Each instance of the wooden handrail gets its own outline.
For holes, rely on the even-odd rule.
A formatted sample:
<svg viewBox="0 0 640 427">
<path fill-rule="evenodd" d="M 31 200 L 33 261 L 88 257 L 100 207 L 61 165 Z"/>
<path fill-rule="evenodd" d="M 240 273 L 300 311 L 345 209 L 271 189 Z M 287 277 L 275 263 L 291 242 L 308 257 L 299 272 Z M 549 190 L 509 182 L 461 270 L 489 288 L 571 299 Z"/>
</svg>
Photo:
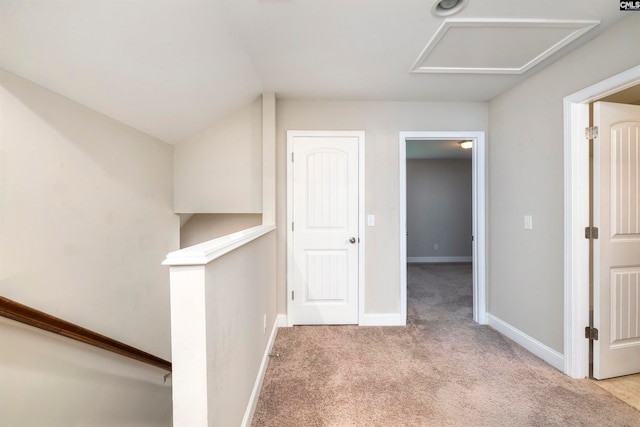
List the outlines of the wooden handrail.
<svg viewBox="0 0 640 427">
<path fill-rule="evenodd" d="M 0 315 L 7 318 L 57 334 L 109 351 L 164 369 L 169 371 L 173 370 L 171 362 L 165 360 L 123 343 L 61 319 L 47 314 L 4 297 L 0 296 Z"/>
</svg>

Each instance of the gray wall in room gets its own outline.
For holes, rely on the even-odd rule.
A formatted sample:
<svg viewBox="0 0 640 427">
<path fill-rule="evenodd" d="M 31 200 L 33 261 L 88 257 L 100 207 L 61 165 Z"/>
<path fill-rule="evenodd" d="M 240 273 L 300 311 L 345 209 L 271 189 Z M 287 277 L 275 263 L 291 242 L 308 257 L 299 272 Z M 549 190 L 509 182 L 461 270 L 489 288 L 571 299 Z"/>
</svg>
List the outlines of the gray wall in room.
<svg viewBox="0 0 640 427">
<path fill-rule="evenodd" d="M 407 250 L 408 258 L 437 257 L 470 257 L 472 253 L 471 237 L 472 233 L 472 160 L 441 160 L 421 159 L 423 160 L 407 160 Z M 434 244 L 438 244 L 438 250 L 434 249 Z"/>
<path fill-rule="evenodd" d="M 640 40 L 640 14 L 632 14 L 593 40 L 490 102 L 490 138 L 488 144 L 488 202 L 489 220 L 488 229 L 489 251 L 489 310 L 492 315 L 559 353 L 564 353 L 564 172 L 564 151 L 563 98 L 640 64 L 640 49 L 629 40 Z M 533 230 L 524 230 L 523 215 L 533 215 Z M 594 57 L 598 65 L 594 67 Z"/>
</svg>

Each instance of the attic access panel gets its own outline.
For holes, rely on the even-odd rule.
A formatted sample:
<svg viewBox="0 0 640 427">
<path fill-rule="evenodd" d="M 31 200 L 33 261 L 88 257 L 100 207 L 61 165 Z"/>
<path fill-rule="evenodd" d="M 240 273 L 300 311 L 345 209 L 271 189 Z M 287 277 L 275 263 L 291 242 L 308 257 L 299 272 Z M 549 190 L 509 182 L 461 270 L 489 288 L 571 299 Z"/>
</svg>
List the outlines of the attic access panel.
<svg viewBox="0 0 640 427">
<path fill-rule="evenodd" d="M 497 74 L 522 74 L 597 26 L 601 22 L 596 20 L 556 20 L 448 19 L 441 25 L 411 68 L 411 73 L 474 73 Z"/>
</svg>

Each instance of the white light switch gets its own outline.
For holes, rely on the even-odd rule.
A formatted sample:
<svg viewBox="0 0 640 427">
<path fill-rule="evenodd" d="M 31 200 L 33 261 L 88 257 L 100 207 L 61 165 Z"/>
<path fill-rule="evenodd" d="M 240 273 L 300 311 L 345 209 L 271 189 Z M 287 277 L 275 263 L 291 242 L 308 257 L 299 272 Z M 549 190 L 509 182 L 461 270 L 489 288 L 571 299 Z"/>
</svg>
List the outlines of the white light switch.
<svg viewBox="0 0 640 427">
<path fill-rule="evenodd" d="M 370 226 L 375 226 L 375 215 L 371 215 L 371 214 L 367 216 L 367 225 Z"/>
<path fill-rule="evenodd" d="M 532 230 L 533 226 L 532 220 L 532 216 L 530 215 L 525 215 L 524 218 L 524 229 Z"/>
</svg>

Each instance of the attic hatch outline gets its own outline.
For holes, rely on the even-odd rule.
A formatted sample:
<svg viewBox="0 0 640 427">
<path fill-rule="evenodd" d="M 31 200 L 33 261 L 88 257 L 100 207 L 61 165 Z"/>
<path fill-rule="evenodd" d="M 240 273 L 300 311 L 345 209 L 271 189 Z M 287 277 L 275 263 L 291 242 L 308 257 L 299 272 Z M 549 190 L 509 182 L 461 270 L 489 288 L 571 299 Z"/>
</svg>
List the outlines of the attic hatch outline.
<svg viewBox="0 0 640 427">
<path fill-rule="evenodd" d="M 456 73 L 479 74 L 522 74 L 551 56 L 599 25 L 601 20 L 559 20 L 537 19 L 472 19 L 452 18 L 445 20 L 427 44 L 410 69 L 410 73 Z M 521 56 L 523 46 L 531 45 L 530 40 L 525 41 L 526 37 L 535 33 L 539 36 L 544 36 L 551 39 L 543 42 L 543 46 L 531 52 L 528 58 L 520 59 L 517 64 L 492 66 L 468 64 L 457 64 L 453 65 L 428 63 L 433 57 L 447 53 L 441 49 L 443 45 L 445 50 L 452 40 L 465 34 L 464 30 L 472 29 L 475 34 L 481 35 L 484 30 L 493 31 L 497 34 L 501 32 L 505 33 L 512 28 L 513 37 L 503 37 L 495 40 L 509 45 L 512 51 L 508 52 L 493 49 L 493 55 L 499 53 L 503 58 Z M 472 60 L 480 56 L 488 62 L 493 60 L 485 53 L 491 51 L 485 47 L 482 54 L 471 55 L 468 59 Z M 464 51 L 465 47 L 459 44 L 456 45 L 454 40 L 453 48 Z M 558 37 L 549 37 L 547 29 L 555 32 Z M 486 31 L 484 37 L 491 36 Z M 530 34 L 525 33 L 528 29 Z"/>
</svg>

